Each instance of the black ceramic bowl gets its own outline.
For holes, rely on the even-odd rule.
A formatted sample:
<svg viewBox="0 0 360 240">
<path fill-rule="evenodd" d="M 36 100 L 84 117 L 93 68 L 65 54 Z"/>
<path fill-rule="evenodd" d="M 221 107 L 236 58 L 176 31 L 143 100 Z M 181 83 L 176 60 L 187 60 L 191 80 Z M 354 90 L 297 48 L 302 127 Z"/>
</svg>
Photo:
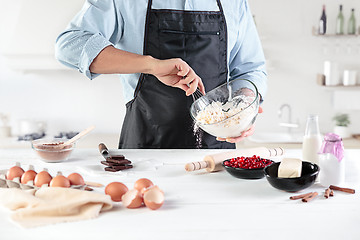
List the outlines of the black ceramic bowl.
<svg viewBox="0 0 360 240">
<path fill-rule="evenodd" d="M 274 163 L 264 168 L 264 172 L 267 180 L 273 187 L 284 191 L 293 192 L 299 191 L 309 187 L 314 183 L 317 177 L 320 170 L 318 165 L 308 162 L 302 161 L 302 172 L 300 177 L 294 178 L 278 178 L 278 169 L 281 162 Z"/>
<path fill-rule="evenodd" d="M 264 177 L 264 168 L 248 169 L 240 168 L 236 168 L 224 165 L 225 162 L 230 160 L 224 160 L 222 164 L 226 171 L 231 175 L 237 178 L 246 179 L 260 179 Z"/>
</svg>

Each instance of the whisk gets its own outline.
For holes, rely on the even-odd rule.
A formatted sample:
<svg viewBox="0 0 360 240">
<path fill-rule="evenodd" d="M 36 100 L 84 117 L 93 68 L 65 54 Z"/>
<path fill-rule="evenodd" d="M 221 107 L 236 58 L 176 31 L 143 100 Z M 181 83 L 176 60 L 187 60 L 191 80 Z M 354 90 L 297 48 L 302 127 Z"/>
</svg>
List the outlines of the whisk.
<svg viewBox="0 0 360 240">
<path fill-rule="evenodd" d="M 204 97 L 203 93 L 197 88 L 195 92 L 192 95 L 193 100 L 194 102 L 197 101 L 198 103 L 197 108 L 198 106 L 198 110 L 204 109 L 204 108 L 210 104 L 210 102 L 208 98 L 206 97 Z"/>
<path fill-rule="evenodd" d="M 192 95 L 193 101 L 195 101 L 205 95 L 203 95 L 203 94 L 199 89 L 198 87 L 196 90 Z"/>
</svg>

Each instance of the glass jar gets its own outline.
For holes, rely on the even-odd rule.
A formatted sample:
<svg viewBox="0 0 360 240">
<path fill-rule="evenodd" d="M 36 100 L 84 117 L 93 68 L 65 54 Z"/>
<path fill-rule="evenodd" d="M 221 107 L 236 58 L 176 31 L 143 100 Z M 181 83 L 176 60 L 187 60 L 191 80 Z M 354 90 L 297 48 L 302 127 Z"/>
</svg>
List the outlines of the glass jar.
<svg viewBox="0 0 360 240">
<path fill-rule="evenodd" d="M 330 185 L 339 185 L 343 183 L 345 179 L 345 171 L 344 150 L 343 143 L 341 137 L 334 133 L 329 133 L 325 135 L 324 140 L 322 144 L 319 157 L 320 171 L 319 176 L 320 184 L 326 187 Z"/>
</svg>

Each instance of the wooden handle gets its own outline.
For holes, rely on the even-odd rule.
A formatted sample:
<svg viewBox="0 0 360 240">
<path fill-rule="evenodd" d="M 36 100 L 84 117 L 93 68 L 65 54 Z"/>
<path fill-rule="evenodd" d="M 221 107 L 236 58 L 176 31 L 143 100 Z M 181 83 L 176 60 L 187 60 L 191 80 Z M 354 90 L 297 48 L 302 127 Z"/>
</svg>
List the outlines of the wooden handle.
<svg viewBox="0 0 360 240">
<path fill-rule="evenodd" d="M 100 183 L 94 182 L 85 181 L 85 183 L 87 186 L 96 187 L 103 187 L 104 185 Z"/>
<path fill-rule="evenodd" d="M 205 161 L 201 161 L 199 162 L 195 162 L 187 163 L 185 166 L 185 170 L 188 171 L 193 171 L 203 169 L 208 167 L 208 163 Z"/>
<path fill-rule="evenodd" d="M 64 143 L 63 145 L 69 145 L 76 141 L 80 138 L 87 134 L 95 128 L 95 126 L 92 126 L 84 130 L 78 134 L 76 135 L 72 138 Z"/>
<path fill-rule="evenodd" d="M 99 150 L 102 155 L 108 155 L 109 153 L 108 149 L 104 143 L 100 143 L 99 146 Z"/>
</svg>

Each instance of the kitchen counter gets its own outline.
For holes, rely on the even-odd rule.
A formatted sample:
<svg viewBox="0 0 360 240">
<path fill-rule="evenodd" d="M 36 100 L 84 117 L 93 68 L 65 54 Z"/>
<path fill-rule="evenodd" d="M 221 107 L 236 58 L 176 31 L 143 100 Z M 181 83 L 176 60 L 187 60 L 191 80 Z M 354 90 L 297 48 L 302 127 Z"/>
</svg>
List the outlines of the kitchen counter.
<svg viewBox="0 0 360 240">
<path fill-rule="evenodd" d="M 358 195 L 360 180 L 359 174 L 360 166 L 360 149 L 346 149 L 346 181 L 343 186 L 356 189 L 356 195 L 336 192 L 334 197 L 327 199 L 323 197 L 325 188 L 316 184 L 300 193 L 317 191 L 320 195 L 308 204 L 300 201 L 288 200 L 290 196 L 298 194 L 280 191 L 271 187 L 265 178 L 258 180 L 246 180 L 234 178 L 224 171 L 211 173 L 205 171 L 189 172 L 184 171 L 184 163 L 202 160 L 203 156 L 227 150 L 121 150 L 120 152 L 133 162 L 135 168 L 120 172 L 105 172 L 100 162 L 102 157 L 96 148 L 86 149 L 76 149 L 70 159 L 63 163 L 46 163 L 41 161 L 30 148 L 0 149 L 0 169 L 7 169 L 17 161 L 21 162 L 24 168 L 30 164 L 34 165 L 36 171 L 45 167 L 53 174 L 60 170 L 65 175 L 75 171 L 83 175 L 86 181 L 100 182 L 105 185 L 113 181 L 123 182 L 131 189 L 137 179 L 145 177 L 150 179 L 165 192 L 165 203 L 160 209 L 153 211 L 145 207 L 138 209 L 127 209 L 117 202 L 112 210 L 101 213 L 97 219 L 52 225 L 30 229 L 22 229 L 9 220 L 10 211 L 0 208 L 0 235 L 2 240 L 19 239 L 23 240 L 58 239 L 203 239 L 325 239 L 356 239 L 360 233 L 358 225 L 360 221 L 360 199 Z M 286 149 L 285 157 L 301 157 L 301 149 Z M 105 188 L 96 188 L 95 191 L 103 193 Z"/>
</svg>

